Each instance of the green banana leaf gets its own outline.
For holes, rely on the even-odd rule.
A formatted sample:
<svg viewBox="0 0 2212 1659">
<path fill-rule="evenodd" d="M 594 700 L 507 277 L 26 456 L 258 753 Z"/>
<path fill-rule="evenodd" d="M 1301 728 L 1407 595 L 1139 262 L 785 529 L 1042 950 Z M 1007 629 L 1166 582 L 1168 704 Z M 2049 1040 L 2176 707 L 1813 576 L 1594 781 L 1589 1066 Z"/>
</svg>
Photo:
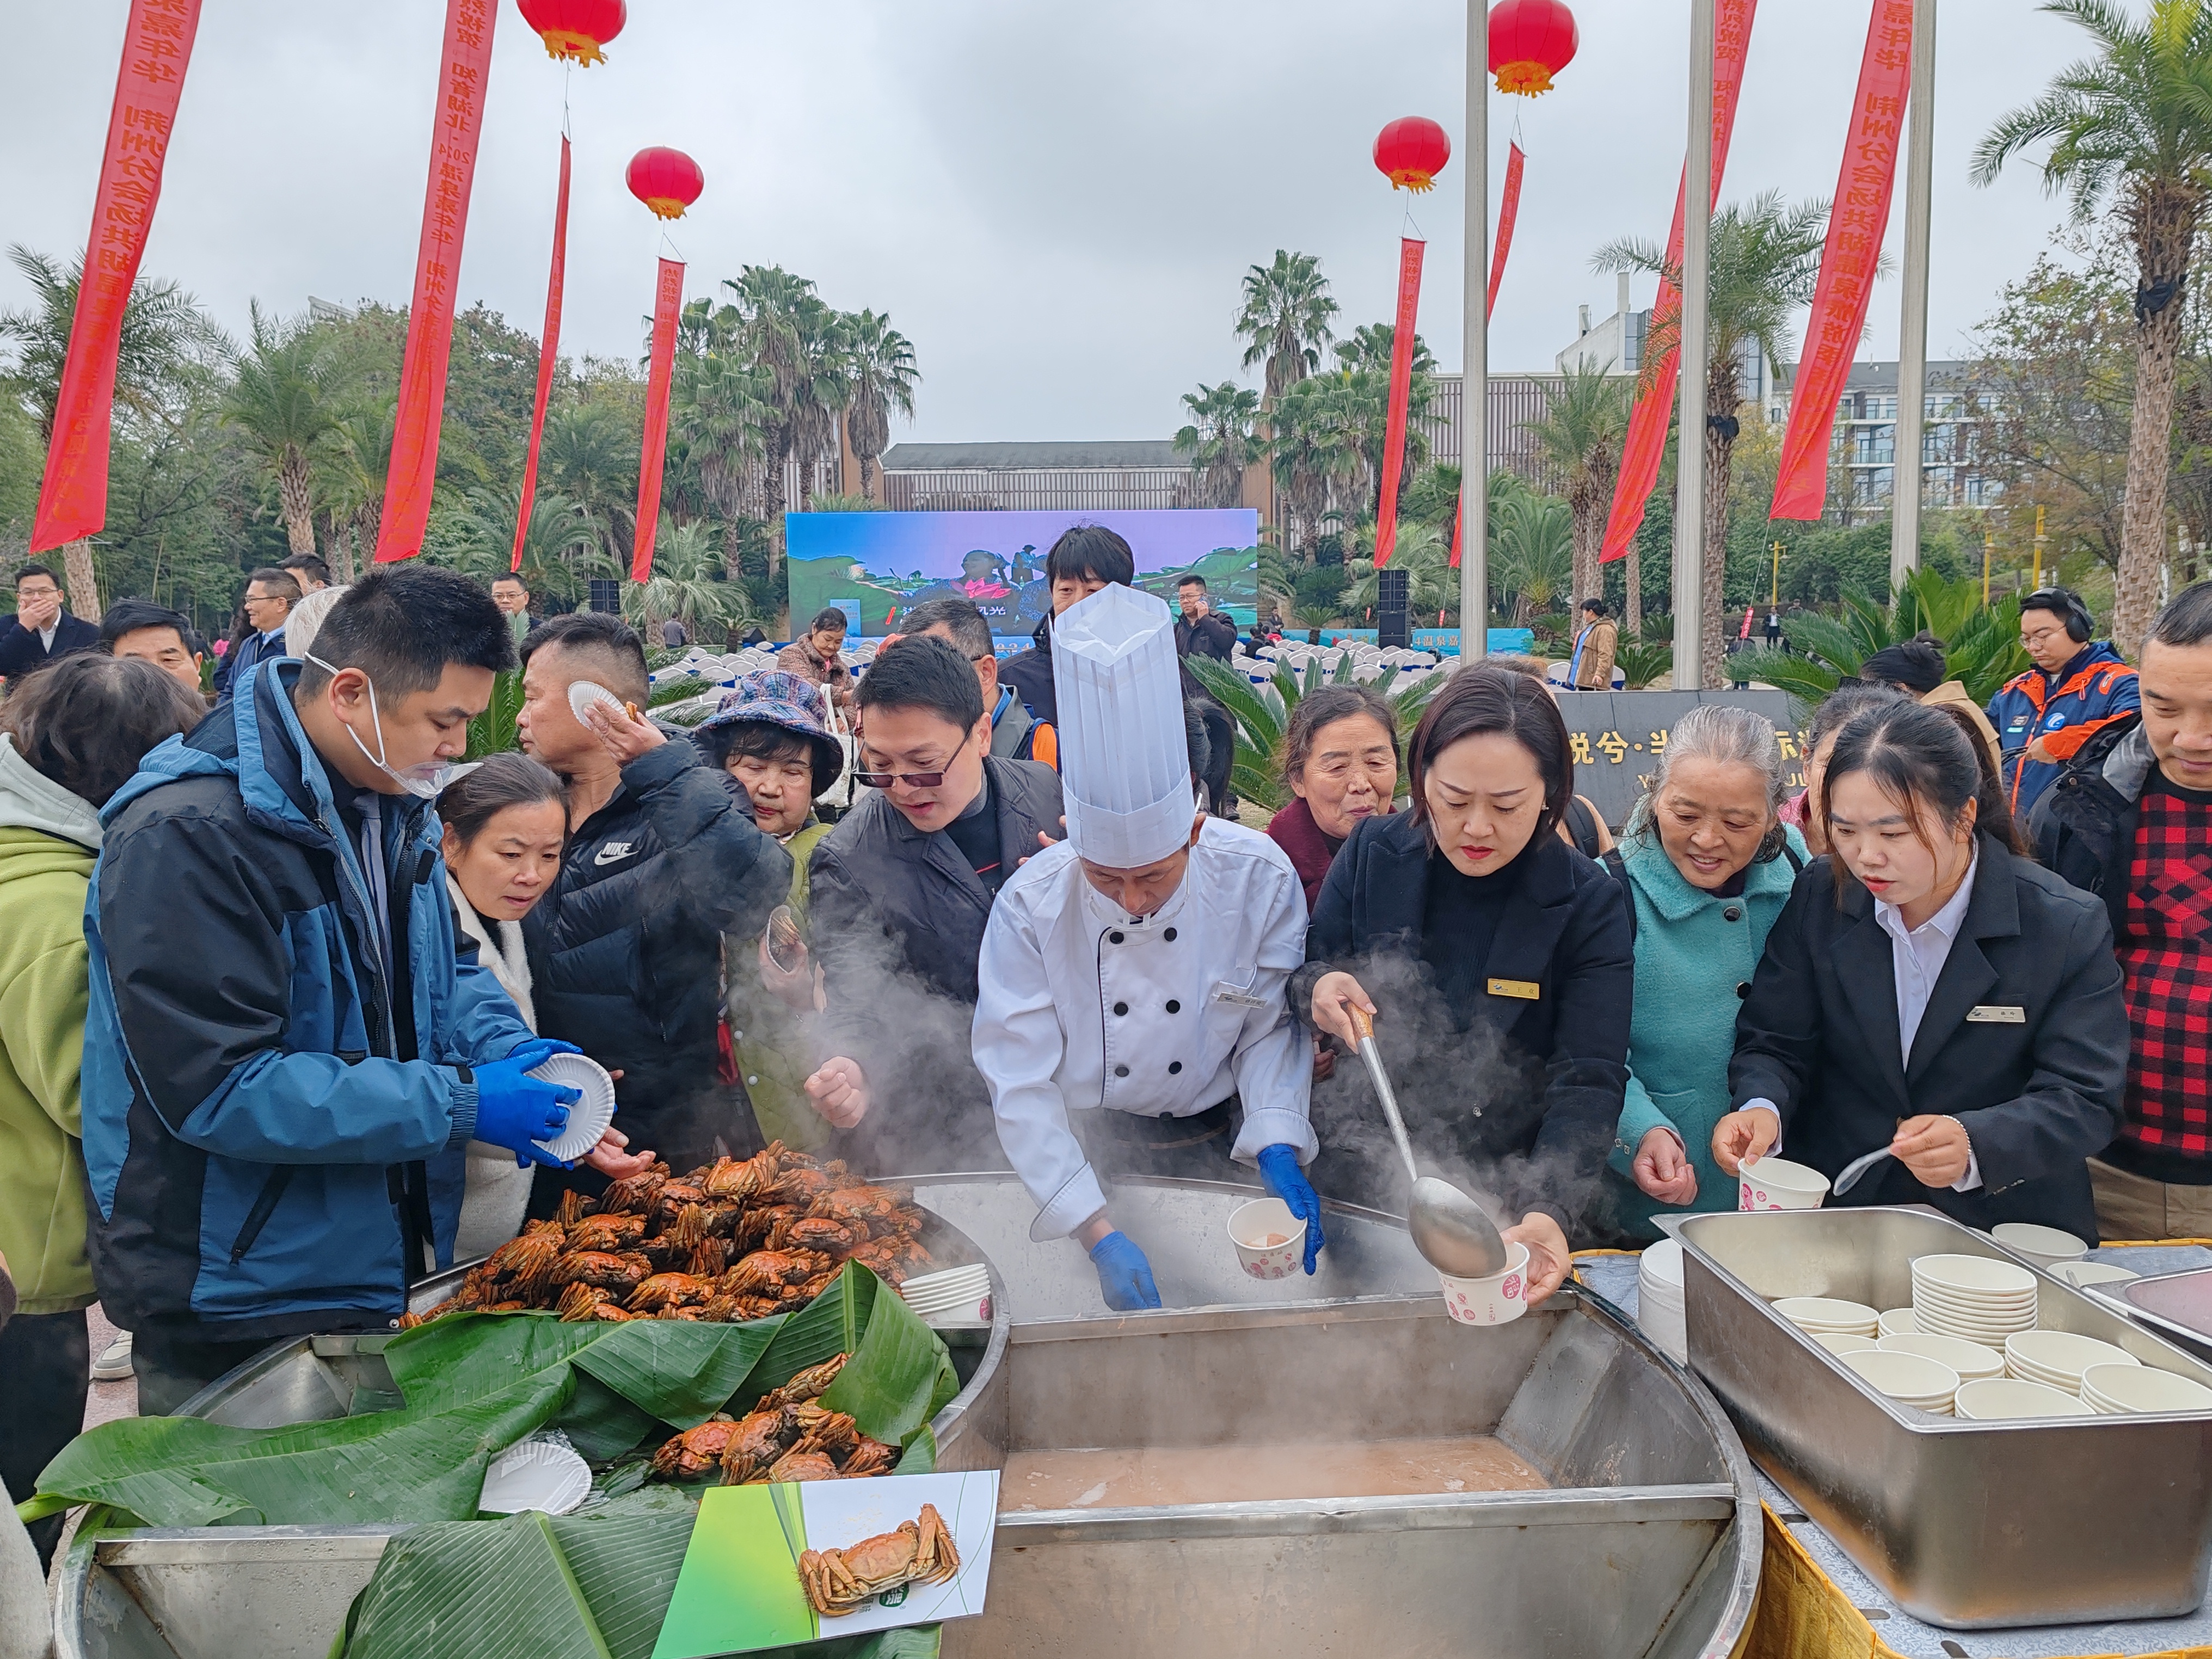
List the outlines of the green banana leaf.
<svg viewBox="0 0 2212 1659">
<path fill-rule="evenodd" d="M 685 1513 L 598 1519 L 520 1515 L 501 1521 L 423 1526 L 394 1539 L 349 1614 L 331 1659 L 416 1659 L 430 1653 L 466 1653 L 473 1659 L 650 1659 L 689 1544 L 696 1515 Z M 783 1659 L 937 1659 L 939 1627 L 932 1626 L 774 1650 Z"/>
<path fill-rule="evenodd" d="M 934 1459 L 924 1425 L 958 1389 L 943 1343 L 866 1269 L 849 1263 L 831 1286 L 800 1313 L 736 1326 L 686 1322 L 564 1322 L 545 1314 L 456 1314 L 396 1337 L 385 1356 L 406 1402 L 404 1408 L 271 1430 L 231 1428 L 191 1418 L 129 1419 L 102 1425 L 74 1440 L 44 1471 L 28 1513 L 85 1502 L 109 1504 L 155 1526 L 461 1521 L 475 1516 L 484 1467 L 509 1445 L 548 1425 L 562 1428 L 586 1456 L 603 1461 L 704 1420 L 726 1405 L 750 1401 L 840 1351 L 853 1354 L 830 1400 L 875 1438 L 908 1445 L 917 1468 Z"/>
</svg>

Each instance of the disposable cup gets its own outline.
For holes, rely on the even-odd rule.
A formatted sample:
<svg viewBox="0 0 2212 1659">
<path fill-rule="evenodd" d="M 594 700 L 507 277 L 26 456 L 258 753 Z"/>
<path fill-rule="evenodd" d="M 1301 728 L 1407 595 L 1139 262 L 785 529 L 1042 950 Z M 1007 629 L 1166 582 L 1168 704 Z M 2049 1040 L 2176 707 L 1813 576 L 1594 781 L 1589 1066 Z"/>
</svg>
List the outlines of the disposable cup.
<svg viewBox="0 0 2212 1659">
<path fill-rule="evenodd" d="M 1295 1216 L 1283 1200 L 1271 1197 L 1246 1203 L 1231 1213 L 1227 1224 L 1228 1234 L 1246 1275 L 1269 1281 L 1284 1279 L 1303 1267 L 1305 1223 Z M 1273 1245 L 1262 1242 L 1271 1237 L 1282 1241 Z"/>
<path fill-rule="evenodd" d="M 2005 1222 L 1990 1229 L 1991 1238 L 2004 1248 L 2046 1268 L 2062 1261 L 2077 1261 L 2087 1255 L 2089 1246 L 2074 1236 L 2059 1230 L 2028 1224 Z"/>
<path fill-rule="evenodd" d="M 1979 1379 L 1960 1383 L 1954 1400 L 1954 1413 L 1961 1419 L 1982 1420 L 2094 1415 L 2094 1409 L 2072 1395 L 2044 1385 L 2008 1378 Z"/>
<path fill-rule="evenodd" d="M 1828 1177 L 1807 1165 L 1771 1157 L 1742 1162 L 1740 1174 L 1739 1211 L 1762 1212 L 1819 1208 L 1830 1188 Z"/>
<path fill-rule="evenodd" d="M 1458 1323 L 1478 1326 L 1493 1326 L 1516 1320 L 1526 1310 L 1528 1250 L 1523 1243 L 1508 1240 L 1508 1266 L 1502 1273 L 1480 1278 L 1466 1279 L 1438 1273 L 1448 1313 Z"/>
<path fill-rule="evenodd" d="M 2107 1414 L 2212 1412 L 2212 1390 L 2187 1377 L 2143 1365 L 2105 1364 L 2092 1367 L 2082 1373 L 2081 1399 L 2099 1411 Z"/>
</svg>

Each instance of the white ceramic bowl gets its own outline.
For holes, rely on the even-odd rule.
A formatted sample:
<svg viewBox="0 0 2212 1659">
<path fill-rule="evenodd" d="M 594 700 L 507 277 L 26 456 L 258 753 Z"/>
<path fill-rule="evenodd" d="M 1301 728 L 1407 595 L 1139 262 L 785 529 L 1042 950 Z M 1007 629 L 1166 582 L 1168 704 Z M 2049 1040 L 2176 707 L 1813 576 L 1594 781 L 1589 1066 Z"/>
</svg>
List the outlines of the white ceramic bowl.
<svg viewBox="0 0 2212 1659">
<path fill-rule="evenodd" d="M 1503 1273 L 1481 1278 L 1462 1279 L 1438 1273 L 1448 1314 L 1458 1323 L 1478 1326 L 1494 1326 L 1517 1319 L 1526 1310 L 1528 1249 L 1521 1241 L 1507 1241 L 1508 1265 Z"/>
<path fill-rule="evenodd" d="M 2081 1396 L 2085 1402 L 2103 1413 L 2163 1413 L 2212 1412 L 2212 1390 L 2188 1377 L 2140 1364 L 2106 1364 L 2090 1367 L 2082 1373 Z"/>
<path fill-rule="evenodd" d="M 1744 1161 L 1739 1177 L 1739 1211 L 1776 1211 L 1820 1207 L 1830 1188 L 1828 1177 L 1810 1167 L 1777 1157 Z"/>
<path fill-rule="evenodd" d="M 1882 1311 L 1878 1319 L 1878 1332 L 1882 1336 L 1911 1334 L 1917 1329 L 1915 1310 L 1909 1307 Z"/>
<path fill-rule="evenodd" d="M 1265 1280 L 1281 1279 L 1303 1268 L 1305 1222 L 1295 1216 L 1282 1199 L 1271 1197 L 1241 1205 L 1229 1218 L 1226 1230 L 1246 1275 Z M 1272 1237 L 1283 1242 L 1271 1245 L 1261 1242 Z"/>
<path fill-rule="evenodd" d="M 1976 1343 L 1936 1334 L 1910 1333 L 1882 1336 L 1878 1346 L 1886 1351 L 1917 1354 L 1950 1368 L 1963 1381 L 2003 1376 L 2006 1358 L 2000 1352 Z"/>
<path fill-rule="evenodd" d="M 1960 1384 L 1954 1401 L 1954 1413 L 1961 1419 L 1981 1420 L 2086 1416 L 2094 1414 L 2092 1408 L 2071 1395 L 2047 1386 L 2009 1378 L 1977 1379 Z"/>
<path fill-rule="evenodd" d="M 2063 1231 L 2029 1224 L 2004 1223 L 1990 1229 L 1992 1238 L 2005 1248 L 2047 1268 L 2057 1262 L 2078 1260 L 2086 1255 L 2090 1246 Z"/>
<path fill-rule="evenodd" d="M 2083 1372 L 2093 1366 L 2139 1364 L 2134 1357 L 2118 1346 L 2091 1338 L 2062 1331 L 2032 1330 L 2013 1334 L 2004 1343 L 2008 1370 L 2033 1380 L 2078 1391 Z"/>
<path fill-rule="evenodd" d="M 1956 1294 L 2007 1297 L 2034 1293 L 2035 1281 L 2033 1273 L 2018 1264 L 1990 1258 L 1955 1254 L 1934 1254 L 1914 1259 L 1911 1267 L 1916 1284 L 1925 1283 L 1938 1290 Z"/>
<path fill-rule="evenodd" d="M 1937 1361 L 1921 1355 L 1875 1348 L 1840 1356 L 1841 1363 L 1882 1394 L 1924 1409 L 1948 1408 L 1960 1383 L 1958 1373 Z"/>
<path fill-rule="evenodd" d="M 562 1053 L 553 1054 L 526 1074 L 541 1080 L 579 1090 L 582 1098 L 569 1104 L 568 1126 L 554 1141 L 539 1143 L 551 1156 L 570 1162 L 580 1158 L 598 1143 L 611 1122 L 617 1106 L 614 1083 L 607 1071 L 586 1055 Z"/>
</svg>

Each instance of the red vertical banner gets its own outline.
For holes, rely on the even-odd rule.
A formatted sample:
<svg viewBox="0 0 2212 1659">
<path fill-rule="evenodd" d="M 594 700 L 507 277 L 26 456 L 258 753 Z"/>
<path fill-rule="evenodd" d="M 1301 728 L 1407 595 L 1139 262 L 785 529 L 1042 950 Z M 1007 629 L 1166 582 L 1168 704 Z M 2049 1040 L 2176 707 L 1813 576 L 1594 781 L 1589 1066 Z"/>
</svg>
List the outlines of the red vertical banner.
<svg viewBox="0 0 2212 1659">
<path fill-rule="evenodd" d="M 1770 517 L 1814 520 L 1823 514 L 1835 415 L 1863 333 L 1889 213 L 1910 88 L 1914 0 L 1875 0 L 1815 293 L 1792 398 Z"/>
<path fill-rule="evenodd" d="M 684 264 L 665 258 L 659 259 L 653 322 L 631 572 L 632 580 L 641 582 L 650 578 L 663 477 L 674 355 L 682 302 Z"/>
<path fill-rule="evenodd" d="M 562 138 L 558 189 L 544 321 L 541 338 L 541 353 L 510 569 L 519 572 L 522 567 L 524 545 L 533 508 L 544 427 L 558 356 L 558 341 L 562 303 L 571 172 L 571 144 L 565 133 Z"/>
<path fill-rule="evenodd" d="M 200 0 L 134 0 L 131 7 L 86 251 L 29 550 L 35 553 L 92 535 L 105 526 L 111 446 L 112 411 L 122 323 L 160 195 L 165 158 L 199 20 Z"/>
<path fill-rule="evenodd" d="M 1525 155 L 1516 142 L 1510 145 L 1489 276 L 1486 317 L 1493 313 L 1516 222 L 1525 168 Z"/>
<path fill-rule="evenodd" d="M 1425 241 L 1401 238 L 1401 253 L 1394 331 L 1388 410 L 1373 563 L 1378 568 L 1387 564 L 1394 549 L 1407 427 L 1410 386 Z"/>
<path fill-rule="evenodd" d="M 1656 482 L 1674 409 L 1680 364 L 1678 349 L 1667 353 L 1650 371 L 1633 410 L 1601 550 L 1601 563 L 1624 558 L 1642 523 L 1647 500 Z M 1714 122 L 1711 205 L 1718 200 L 1742 82 L 1757 0 L 1720 0 L 1717 19 L 1714 63 Z M 1665 261 L 1677 270 L 1682 257 L 1687 169 L 1679 189 Z M 1674 283 L 1662 279 L 1652 313 L 1653 324 L 1678 325 L 1681 295 Z M 1692 454 L 1702 454 L 1701 441 L 1689 445 Z"/>
<path fill-rule="evenodd" d="M 448 0 L 427 185 L 391 457 L 375 560 L 380 563 L 405 559 L 421 551 L 434 484 L 458 279 L 497 13 L 495 0 Z"/>
</svg>

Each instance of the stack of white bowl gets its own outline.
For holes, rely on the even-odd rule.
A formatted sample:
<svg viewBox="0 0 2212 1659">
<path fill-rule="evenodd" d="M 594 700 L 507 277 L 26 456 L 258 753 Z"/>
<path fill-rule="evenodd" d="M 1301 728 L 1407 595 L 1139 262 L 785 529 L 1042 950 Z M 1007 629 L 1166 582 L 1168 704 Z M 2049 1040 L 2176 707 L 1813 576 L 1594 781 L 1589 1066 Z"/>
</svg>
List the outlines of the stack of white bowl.
<svg viewBox="0 0 2212 1659">
<path fill-rule="evenodd" d="M 989 1269 L 981 1264 L 970 1264 L 910 1279 L 900 1287 L 900 1294 L 917 1316 L 935 1328 L 988 1324 L 991 1319 Z"/>
<path fill-rule="evenodd" d="M 1779 1298 L 1773 1303 L 1774 1311 L 1812 1336 L 1859 1337 L 1871 1341 L 1878 1336 L 1879 1312 L 1871 1307 L 1854 1302 L 1820 1297 L 1793 1297 Z"/>
<path fill-rule="evenodd" d="M 1688 1364 L 1684 1294 L 1682 1246 L 1669 1238 L 1652 1244 L 1641 1254 L 1638 1273 L 1638 1322 L 1647 1337 L 1680 1365 Z"/>
<path fill-rule="evenodd" d="M 1962 1382 L 2006 1375 L 2006 1359 L 2001 1352 L 1951 1337 L 1915 1333 L 1881 1336 L 1877 1346 L 1884 1351 L 1911 1353 L 1931 1359 L 1955 1372 Z"/>
<path fill-rule="evenodd" d="M 1919 1257 L 1911 1262 L 1915 1329 L 1919 1334 L 1948 1336 L 2000 1350 L 2009 1335 L 2035 1328 L 2038 1317 L 2038 1288 L 2033 1273 L 2014 1264 L 1978 1256 L 1944 1254 Z"/>
<path fill-rule="evenodd" d="M 1954 1397 L 1960 1384 L 1960 1374 L 1943 1364 L 1920 1354 L 1877 1348 L 1840 1355 L 1840 1363 L 1881 1393 L 1904 1404 L 1938 1415 L 1953 1415 Z"/>
<path fill-rule="evenodd" d="M 2099 1414 L 2169 1413 L 2212 1412 L 2212 1390 L 2185 1376 L 2137 1364 L 2092 1365 L 2082 1371 L 2080 1399 Z"/>
<path fill-rule="evenodd" d="M 1978 1379 L 1961 1383 L 1954 1398 L 1954 1414 L 1963 1419 L 1986 1420 L 2088 1416 L 2094 1413 L 2077 1397 L 2056 1388 L 2010 1377 Z"/>
<path fill-rule="evenodd" d="M 2078 1396 L 2081 1393 L 2083 1372 L 2096 1366 L 2140 1366 L 2140 1361 L 2116 1346 L 2076 1334 L 2053 1330 L 2027 1330 L 2009 1336 L 2005 1345 L 2007 1374 L 2018 1380 L 2039 1383 Z"/>
<path fill-rule="evenodd" d="M 1882 1311 L 1879 1317 L 1878 1328 L 1881 1337 L 1917 1334 L 1917 1327 L 1913 1310 L 1909 1307 Z"/>
<path fill-rule="evenodd" d="M 2090 1247 L 2080 1239 L 2060 1230 L 2025 1223 L 2003 1223 L 1990 1230 L 1994 1241 L 2047 1271 L 2059 1262 L 2079 1261 L 2086 1255 Z"/>
</svg>

